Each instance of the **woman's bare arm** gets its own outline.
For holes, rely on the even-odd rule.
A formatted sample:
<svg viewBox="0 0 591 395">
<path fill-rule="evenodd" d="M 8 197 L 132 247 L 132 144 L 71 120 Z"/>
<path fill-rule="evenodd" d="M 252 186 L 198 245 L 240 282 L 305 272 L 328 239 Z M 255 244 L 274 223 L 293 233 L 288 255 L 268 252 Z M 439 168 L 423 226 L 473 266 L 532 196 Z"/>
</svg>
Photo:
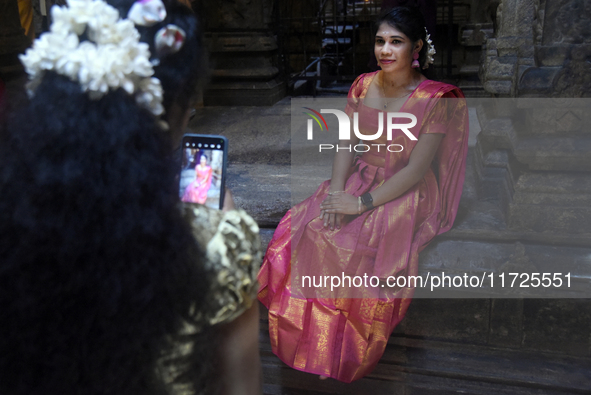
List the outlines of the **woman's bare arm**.
<svg viewBox="0 0 591 395">
<path fill-rule="evenodd" d="M 343 191 L 346 183 L 346 178 L 353 161 L 355 154 L 353 150 L 350 151 L 343 149 L 336 151 L 335 157 L 333 161 L 332 172 L 330 187 L 330 191 L 333 192 Z M 321 210 L 320 218 L 324 220 L 324 226 L 334 230 L 335 227 L 340 228 L 343 217 L 343 214 L 325 212 L 325 210 Z M 349 144 L 354 145 L 351 140 L 344 140 L 343 143 L 339 142 L 339 147 L 350 148 Z"/>
<path fill-rule="evenodd" d="M 258 395 L 262 393 L 261 364 L 259 350 L 259 309 L 258 302 L 255 300 L 252 306 L 242 314 L 231 322 L 219 324 L 220 342 L 220 368 L 222 388 L 220 394 L 225 395 Z M 226 188 L 224 202 L 223 211 L 235 210 L 234 200 L 230 190 Z"/>
<path fill-rule="evenodd" d="M 354 159 L 355 153 L 352 149 L 350 153 L 349 150 L 341 149 L 336 152 L 333 162 L 330 188 L 331 192 L 339 191 L 343 191 L 346 181 L 346 177 Z M 344 141 L 343 143 L 339 143 L 338 147 L 349 148 L 349 144 L 355 145 L 349 141 Z"/>
<path fill-rule="evenodd" d="M 262 391 L 262 375 L 259 351 L 259 307 L 256 300 L 251 307 L 230 323 L 219 324 L 220 338 L 220 363 L 221 375 L 220 380 L 222 387 L 220 393 L 224 395 L 260 395 Z"/>
<path fill-rule="evenodd" d="M 422 179 L 429 168 L 434 158 L 444 134 L 424 134 L 419 137 L 418 141 L 411 154 L 407 166 L 402 169 L 387 180 L 382 185 L 371 192 L 374 206 L 381 205 L 396 198 L 404 193 Z M 321 209 L 328 214 L 358 214 L 358 198 L 348 194 L 336 194 L 328 197 L 321 205 Z M 365 211 L 366 207 L 362 205 L 362 211 Z"/>
<path fill-rule="evenodd" d="M 432 162 L 439 146 L 440 142 L 444 136 L 443 134 L 423 134 L 420 137 L 410 156 L 408 165 L 388 179 L 382 185 L 371 192 L 374 206 L 382 205 L 398 197 L 408 190 L 424 177 Z"/>
</svg>

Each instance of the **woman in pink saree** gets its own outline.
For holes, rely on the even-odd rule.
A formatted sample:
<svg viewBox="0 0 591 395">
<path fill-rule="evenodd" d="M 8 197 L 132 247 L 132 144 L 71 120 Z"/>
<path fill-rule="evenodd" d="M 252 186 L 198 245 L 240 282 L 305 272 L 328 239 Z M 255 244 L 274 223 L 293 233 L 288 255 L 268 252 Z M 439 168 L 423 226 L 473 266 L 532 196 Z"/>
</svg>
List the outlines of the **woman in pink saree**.
<svg viewBox="0 0 591 395">
<path fill-rule="evenodd" d="M 463 94 L 454 86 L 429 80 L 420 73 L 417 64 L 428 65 L 430 56 L 423 18 L 417 9 L 398 7 L 381 15 L 377 22 L 375 53 L 382 71 L 360 75 L 351 87 L 345 112 L 353 120 L 358 117 L 359 132 L 367 137 L 361 141 L 370 148 L 359 157 L 343 149 L 335 155 L 331 180 L 324 182 L 312 196 L 291 209 L 281 221 L 269 245 L 259 276 L 259 299 L 269 310 L 269 329 L 273 352 L 289 365 L 297 369 L 346 382 L 356 380 L 370 373 L 383 354 L 390 334 L 405 315 L 415 288 L 406 286 L 382 287 L 389 277 L 418 275 L 418 255 L 435 236 L 450 229 L 456 216 L 464 179 L 468 134 L 467 109 Z M 327 275 L 348 276 L 370 277 L 380 281 L 369 286 L 341 288 L 331 293 L 330 283 L 322 289 L 306 290 L 304 276 L 319 278 Z M 386 132 L 376 139 L 369 138 L 379 129 L 380 116 L 383 127 L 388 124 L 387 113 L 412 113 L 416 118 L 416 126 L 407 128 L 410 134 L 394 131 L 389 139 Z M 391 122 L 403 124 L 409 120 L 396 118 Z M 340 144 L 358 143 L 357 138 Z"/>
<path fill-rule="evenodd" d="M 186 188 L 181 200 L 184 202 L 192 202 L 201 204 L 205 204 L 207 198 L 207 194 L 210 188 L 212 180 L 212 167 L 207 164 L 207 158 L 205 155 L 201 155 L 199 164 L 195 168 L 195 179 Z"/>
</svg>

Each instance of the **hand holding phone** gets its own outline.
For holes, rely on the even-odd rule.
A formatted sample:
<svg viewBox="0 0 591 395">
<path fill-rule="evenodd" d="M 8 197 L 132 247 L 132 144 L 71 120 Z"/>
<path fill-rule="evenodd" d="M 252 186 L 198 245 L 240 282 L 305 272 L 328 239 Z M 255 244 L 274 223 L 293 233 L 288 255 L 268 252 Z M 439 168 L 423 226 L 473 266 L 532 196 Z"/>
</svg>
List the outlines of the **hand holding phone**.
<svg viewBox="0 0 591 395">
<path fill-rule="evenodd" d="M 235 204 L 232 193 L 229 189 L 225 189 L 225 194 L 222 211 L 223 210 L 225 212 L 236 209 Z"/>
<path fill-rule="evenodd" d="M 182 151 L 179 195 L 182 201 L 202 204 L 214 209 L 222 209 L 225 195 L 225 179 L 226 175 L 228 142 L 224 136 L 209 135 L 185 134 L 182 140 Z"/>
</svg>

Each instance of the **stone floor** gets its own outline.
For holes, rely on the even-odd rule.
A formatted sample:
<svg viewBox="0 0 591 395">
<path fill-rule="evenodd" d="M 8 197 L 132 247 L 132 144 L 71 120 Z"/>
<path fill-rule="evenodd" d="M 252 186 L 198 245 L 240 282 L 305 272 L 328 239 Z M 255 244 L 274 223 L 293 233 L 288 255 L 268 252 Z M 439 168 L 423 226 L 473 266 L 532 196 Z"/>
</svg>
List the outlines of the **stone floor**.
<svg viewBox="0 0 591 395">
<path fill-rule="evenodd" d="M 585 299 L 531 299 L 502 297 L 489 289 L 486 293 L 459 291 L 448 299 L 418 298 L 412 302 L 406 317 L 392 335 L 383 358 L 372 374 L 352 384 L 345 384 L 332 380 L 321 381 L 315 376 L 290 369 L 271 353 L 267 330 L 268 326 L 264 307 L 261 314 L 261 355 L 263 363 L 265 394 L 445 394 L 591 394 L 591 304 Z M 246 209 L 260 224 L 263 243 L 267 244 L 280 218 L 300 197 L 293 191 L 316 186 L 330 175 L 330 169 L 291 172 L 290 100 L 287 98 L 270 107 L 201 107 L 188 127 L 195 133 L 220 134 L 229 138 L 229 158 L 227 186 L 232 190 L 237 206 Z M 525 249 L 540 267 L 556 264 L 557 256 L 565 262 L 585 262 L 591 252 L 575 243 L 557 245 L 550 234 L 541 243 L 539 236 L 512 232 L 506 228 L 498 202 L 480 198 L 470 150 L 466 181 L 458 216 L 453 229 L 435 240 L 420 256 L 420 272 L 473 270 L 494 271 Z M 475 145 L 478 125 L 475 112 L 471 112 L 470 147 Z"/>
</svg>

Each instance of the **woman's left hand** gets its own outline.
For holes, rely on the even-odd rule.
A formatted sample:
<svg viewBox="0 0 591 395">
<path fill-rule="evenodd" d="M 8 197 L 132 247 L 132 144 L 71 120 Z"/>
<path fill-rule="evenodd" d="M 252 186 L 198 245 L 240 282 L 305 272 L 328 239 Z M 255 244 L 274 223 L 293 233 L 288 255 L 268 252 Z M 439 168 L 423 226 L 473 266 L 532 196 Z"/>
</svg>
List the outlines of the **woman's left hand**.
<svg viewBox="0 0 591 395">
<path fill-rule="evenodd" d="M 225 191 L 223 205 L 222 212 L 227 212 L 235 209 L 235 204 L 232 193 L 231 193 L 230 189 L 225 189 Z"/>
<path fill-rule="evenodd" d="M 320 204 L 321 213 L 321 217 L 325 214 L 339 214 L 354 215 L 358 214 L 359 207 L 358 202 L 358 198 L 352 195 L 345 193 L 336 193 L 338 194 L 328 195 L 327 198 Z M 362 206 L 362 210 L 366 207 Z"/>
</svg>

